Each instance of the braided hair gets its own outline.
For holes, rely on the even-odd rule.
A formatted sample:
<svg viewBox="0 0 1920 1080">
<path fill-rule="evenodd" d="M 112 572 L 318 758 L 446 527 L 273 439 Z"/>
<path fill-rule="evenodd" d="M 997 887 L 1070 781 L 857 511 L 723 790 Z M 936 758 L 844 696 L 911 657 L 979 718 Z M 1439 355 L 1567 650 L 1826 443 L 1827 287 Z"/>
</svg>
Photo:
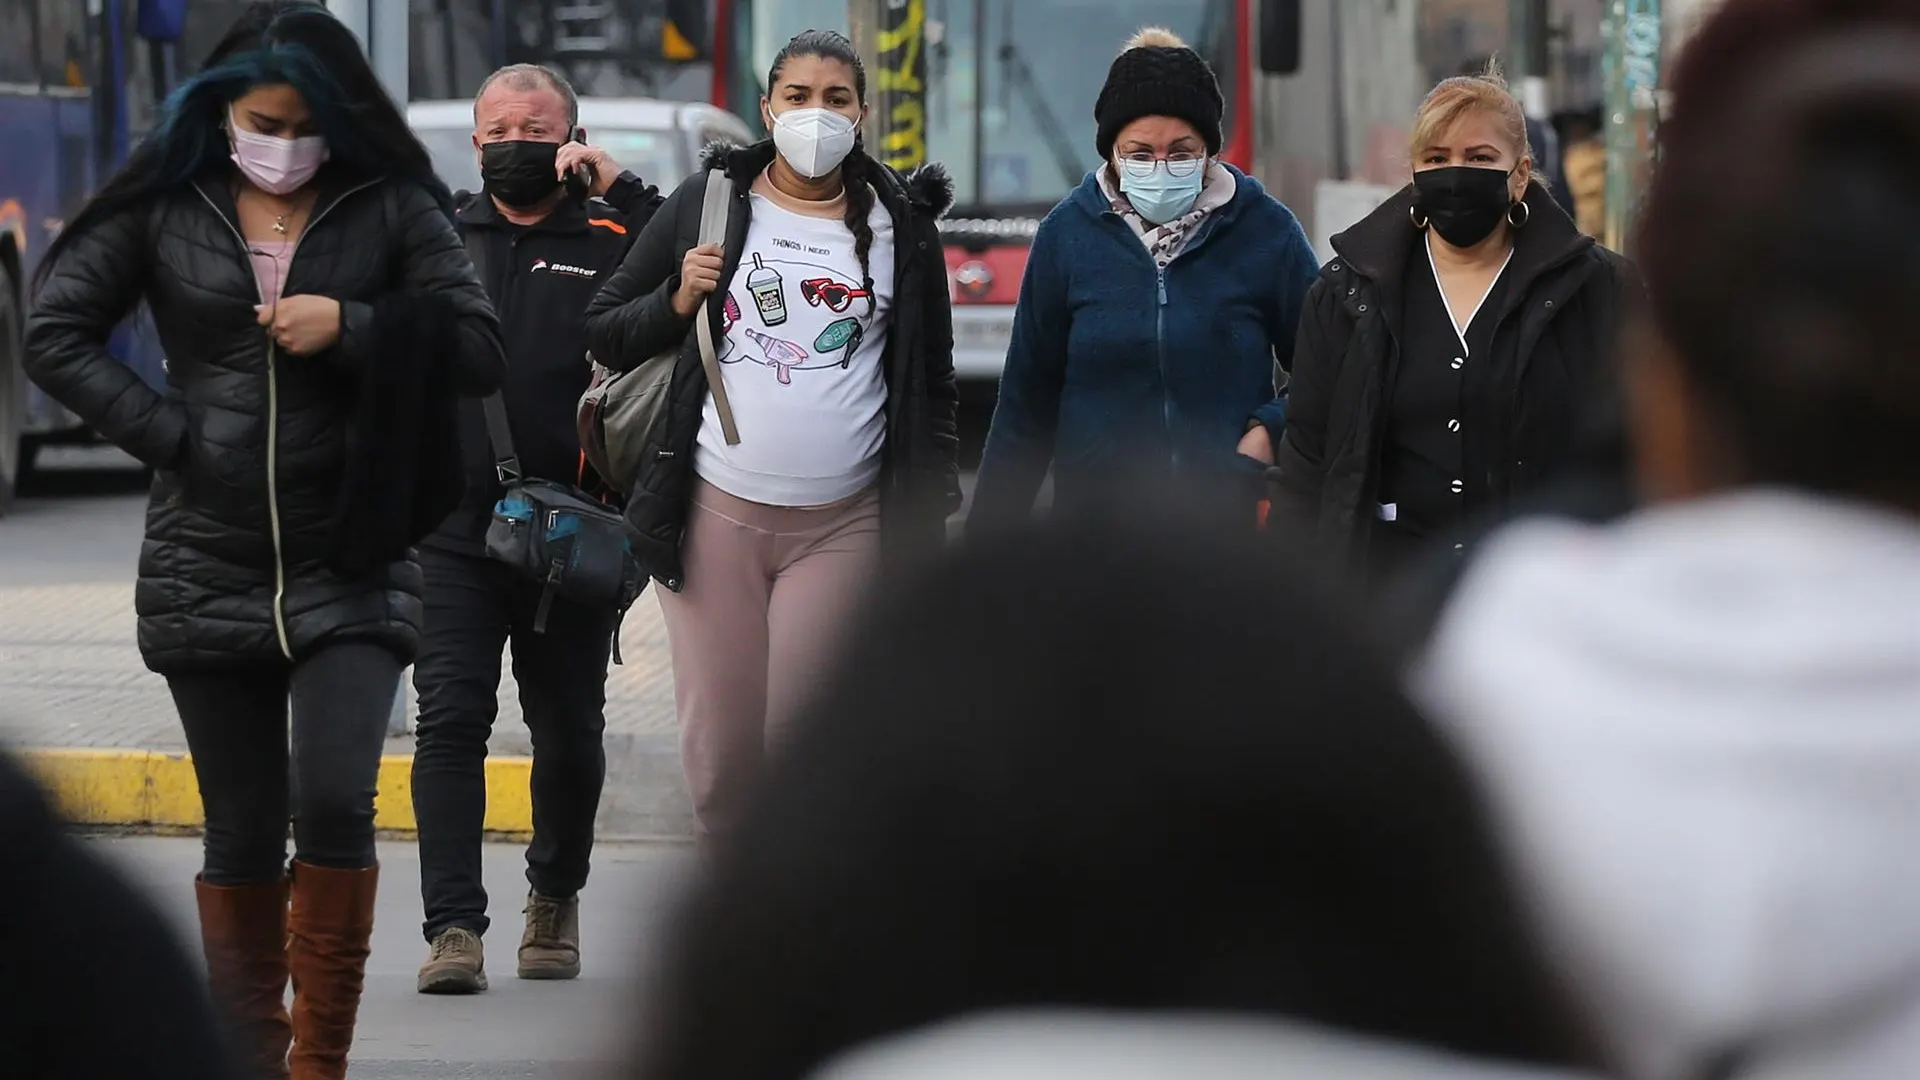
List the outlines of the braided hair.
<svg viewBox="0 0 1920 1080">
<path fill-rule="evenodd" d="M 874 184 L 881 180 L 880 167 L 866 152 L 862 135 L 839 168 L 846 197 L 845 223 L 855 239 L 855 249 L 862 271 L 862 289 L 866 294 L 870 315 L 875 305 L 869 259 L 874 237 L 870 221 L 875 199 Z M 774 58 L 765 84 L 770 96 L 789 60 L 798 57 L 812 57 L 844 63 L 853 71 L 857 99 L 864 110 L 867 102 L 867 73 L 853 44 L 846 36 L 831 30 L 809 29 L 793 37 Z"/>
</svg>

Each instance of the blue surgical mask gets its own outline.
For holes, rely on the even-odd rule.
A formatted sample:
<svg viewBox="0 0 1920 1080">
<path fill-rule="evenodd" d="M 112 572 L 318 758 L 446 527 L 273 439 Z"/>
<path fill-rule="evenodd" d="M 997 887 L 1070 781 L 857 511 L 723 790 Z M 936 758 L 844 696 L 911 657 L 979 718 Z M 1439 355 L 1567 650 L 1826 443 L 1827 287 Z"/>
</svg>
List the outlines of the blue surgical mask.
<svg viewBox="0 0 1920 1080">
<path fill-rule="evenodd" d="M 1122 158 L 1116 162 L 1121 190 L 1136 211 L 1148 222 L 1157 225 L 1175 220 L 1191 210 L 1203 190 L 1207 168 L 1205 159 L 1181 162 L 1146 161 Z"/>
</svg>

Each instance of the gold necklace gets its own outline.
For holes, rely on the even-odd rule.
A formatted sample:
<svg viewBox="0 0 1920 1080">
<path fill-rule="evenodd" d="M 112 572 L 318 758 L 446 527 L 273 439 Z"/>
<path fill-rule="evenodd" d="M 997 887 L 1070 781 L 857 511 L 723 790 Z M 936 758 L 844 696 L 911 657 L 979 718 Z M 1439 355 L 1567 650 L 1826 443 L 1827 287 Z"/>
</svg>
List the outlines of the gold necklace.
<svg viewBox="0 0 1920 1080">
<path fill-rule="evenodd" d="M 272 227 L 276 233 L 285 236 L 288 232 L 288 228 L 287 224 L 291 211 L 278 215 L 273 223 Z"/>
</svg>

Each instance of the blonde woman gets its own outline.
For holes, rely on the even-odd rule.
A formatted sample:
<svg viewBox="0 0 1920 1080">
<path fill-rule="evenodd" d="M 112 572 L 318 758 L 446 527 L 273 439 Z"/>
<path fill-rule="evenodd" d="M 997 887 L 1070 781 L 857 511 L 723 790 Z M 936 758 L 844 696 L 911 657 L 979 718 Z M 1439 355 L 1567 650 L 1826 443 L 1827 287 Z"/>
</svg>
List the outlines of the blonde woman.
<svg viewBox="0 0 1920 1080">
<path fill-rule="evenodd" d="M 1496 71 L 1442 81 L 1421 105 L 1410 142 L 1411 184 L 1333 242 L 1336 254 L 1309 293 L 1294 355 L 1288 424 L 1278 454 L 1276 511 L 1304 524 L 1335 561 L 1361 579 L 1378 578 L 1429 547 L 1466 548 L 1460 531 L 1470 518 L 1494 515 L 1565 471 L 1595 399 L 1615 386 L 1610 355 L 1632 269 L 1581 232 L 1538 180 L 1521 107 Z"/>
</svg>

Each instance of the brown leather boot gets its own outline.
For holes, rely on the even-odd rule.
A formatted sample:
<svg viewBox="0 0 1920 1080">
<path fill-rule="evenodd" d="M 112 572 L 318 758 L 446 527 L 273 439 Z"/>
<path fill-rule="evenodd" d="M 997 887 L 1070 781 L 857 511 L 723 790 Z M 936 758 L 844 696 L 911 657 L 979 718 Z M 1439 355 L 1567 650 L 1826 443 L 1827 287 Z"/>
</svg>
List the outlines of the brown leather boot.
<svg viewBox="0 0 1920 1080">
<path fill-rule="evenodd" d="M 295 862 L 292 878 L 287 956 L 294 996 L 291 1017 L 294 1039 L 290 1060 L 292 1080 L 344 1080 L 370 948 L 378 875 L 378 866 L 360 870 L 335 870 Z"/>
<path fill-rule="evenodd" d="M 289 976 L 286 957 L 288 896 L 286 881 L 235 887 L 212 886 L 196 878 L 196 890 L 203 948 L 213 995 L 223 1010 L 235 1046 L 249 1066 L 250 1076 L 277 1079 L 289 1077 L 287 1056 L 293 1035 L 285 999 Z"/>
</svg>

